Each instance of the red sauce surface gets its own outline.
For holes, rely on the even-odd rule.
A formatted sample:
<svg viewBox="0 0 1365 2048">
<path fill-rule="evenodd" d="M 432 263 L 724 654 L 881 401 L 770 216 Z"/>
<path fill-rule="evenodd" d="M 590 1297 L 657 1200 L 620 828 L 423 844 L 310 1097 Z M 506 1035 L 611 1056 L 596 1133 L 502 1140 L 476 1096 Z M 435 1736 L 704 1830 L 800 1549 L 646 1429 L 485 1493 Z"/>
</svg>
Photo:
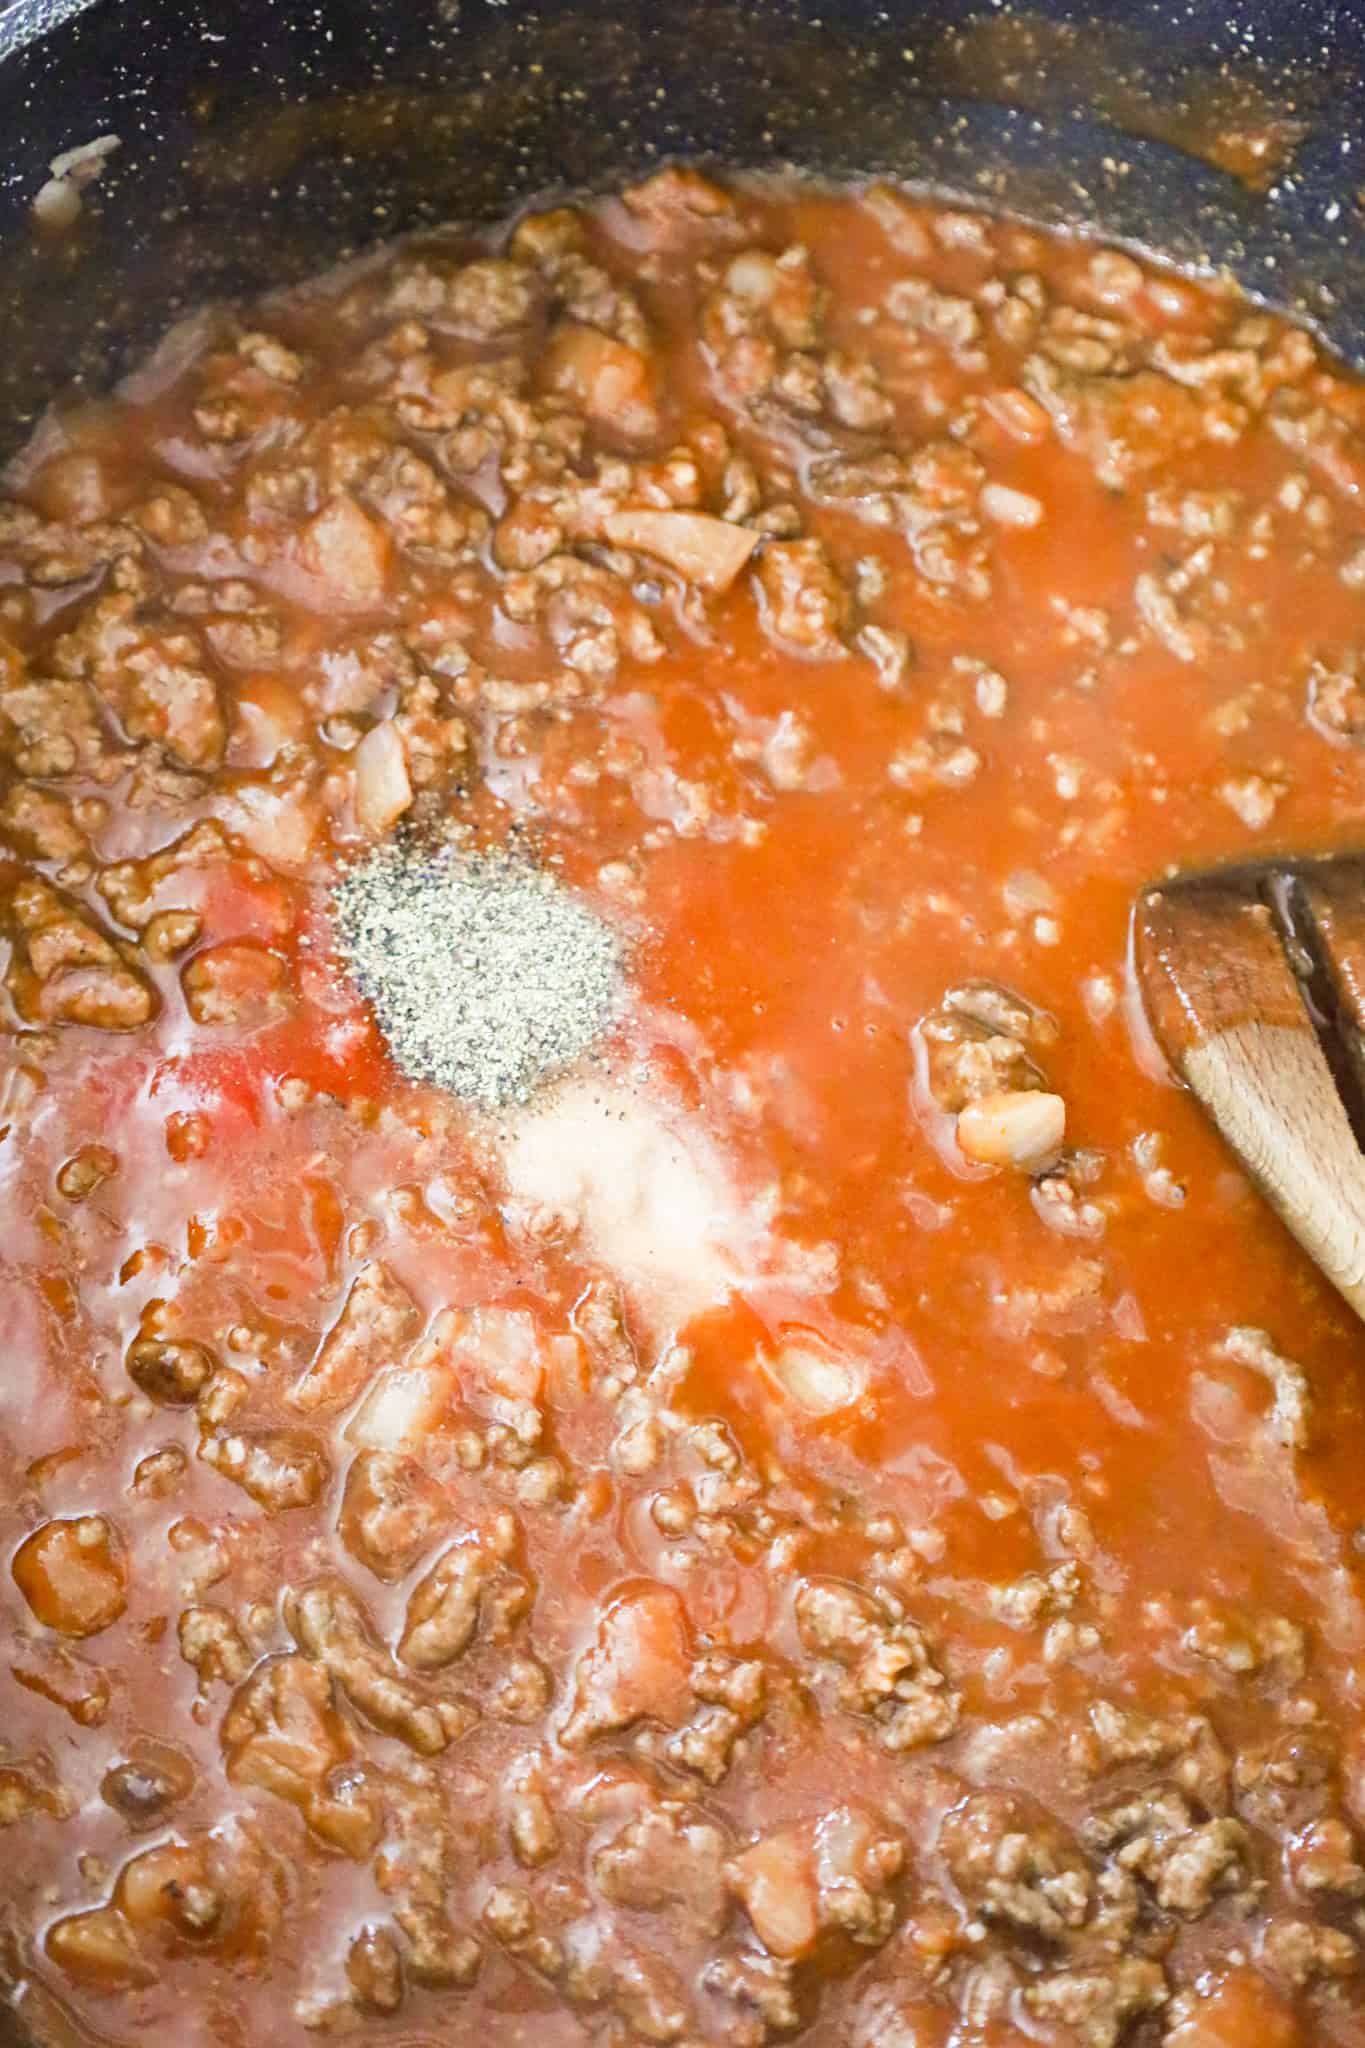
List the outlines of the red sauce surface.
<svg viewBox="0 0 1365 2048">
<path fill-rule="evenodd" d="M 233 2044 L 341 2031 L 366 2040 L 918 2048 L 1361 2043 L 1362 1335 L 1154 1055 L 1127 982 L 1133 893 L 1174 866 L 1353 844 L 1365 795 L 1365 404 L 1307 337 L 1237 298 L 1098 249 L 892 195 L 709 186 L 669 173 L 644 193 L 524 224 L 492 270 L 454 236 L 427 237 L 244 317 L 211 315 L 122 396 L 40 433 L 0 507 L 0 876 L 8 950 L 0 1250 L 7 1329 L 0 1409 L 2 1955 L 18 2014 L 41 2038 Z M 380 831 L 430 835 L 453 820 L 496 842 L 514 830 L 626 935 L 631 989 L 621 1031 L 569 1090 L 645 1121 L 718 1197 L 690 1273 L 686 1216 L 677 1286 L 614 1254 L 601 1208 L 532 1199 L 514 1164 L 536 1108 L 489 1117 L 401 1077 L 333 951 L 329 882 Z M 954 1133 L 990 1059 L 1013 1095 L 1061 1098 L 1065 1142 L 1021 1169 L 973 1163 Z M 647 508 L 757 536 L 729 580 L 614 542 L 603 520 Z M 386 722 L 401 736 L 407 799 L 376 827 L 355 750 Z M 400 1438 L 365 1405 L 391 1373 L 431 1397 Z"/>
</svg>

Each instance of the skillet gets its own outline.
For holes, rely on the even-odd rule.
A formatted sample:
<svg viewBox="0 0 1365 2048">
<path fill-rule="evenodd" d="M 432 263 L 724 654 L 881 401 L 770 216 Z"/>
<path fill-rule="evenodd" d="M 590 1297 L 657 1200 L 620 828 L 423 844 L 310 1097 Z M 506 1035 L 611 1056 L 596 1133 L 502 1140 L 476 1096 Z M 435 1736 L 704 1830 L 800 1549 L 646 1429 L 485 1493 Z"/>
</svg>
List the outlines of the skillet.
<svg viewBox="0 0 1365 2048">
<path fill-rule="evenodd" d="M 183 311 L 208 298 L 251 293 L 331 264 L 347 249 L 435 220 L 487 223 L 533 192 L 606 184 L 674 154 L 925 179 L 1051 222 L 1083 223 L 1188 260 L 1230 265 L 1248 287 L 1314 320 L 1348 358 L 1365 363 L 1365 0 L 1047 0 L 1018 11 L 976 0 L 541 0 L 533 7 L 492 0 L 237 0 L 0 0 L 0 457 L 12 451 L 41 407 L 62 387 L 106 384 Z M 34 236 L 29 208 L 55 155 L 111 133 L 121 145 L 72 233 Z"/>
<path fill-rule="evenodd" d="M 1230 267 L 1250 290 L 1307 317 L 1346 358 L 1365 367 L 1365 0 L 1044 0 L 1024 12 L 960 0 L 644 0 L 289 0 L 0 0 L 0 462 L 54 397 L 101 388 L 139 357 L 177 316 L 206 299 L 249 294 L 324 267 L 370 240 L 444 219 L 486 223 L 531 193 L 603 185 L 680 154 L 744 164 L 794 163 L 829 175 L 875 170 L 939 185 L 1053 223 L 1083 224 L 1193 263 Z M 30 208 L 55 156 L 107 134 L 121 145 L 68 233 L 36 233 Z M 23 2048 L 24 2039 L 88 2043 L 58 2016 L 25 2007 L 28 2035 L 0 2013 L 0 2048 Z"/>
</svg>

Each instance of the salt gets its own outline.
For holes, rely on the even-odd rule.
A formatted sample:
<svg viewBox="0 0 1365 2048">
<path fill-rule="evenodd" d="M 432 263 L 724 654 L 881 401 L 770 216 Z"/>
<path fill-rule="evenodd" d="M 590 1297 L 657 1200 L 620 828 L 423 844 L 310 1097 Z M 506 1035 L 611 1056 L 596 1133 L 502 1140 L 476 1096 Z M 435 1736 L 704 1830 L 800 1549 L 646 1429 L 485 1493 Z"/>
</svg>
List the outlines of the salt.
<svg viewBox="0 0 1365 2048">
<path fill-rule="evenodd" d="M 510 1119 L 502 1136 L 507 1185 L 516 1202 L 555 1213 L 581 1234 L 584 1246 L 626 1282 L 651 1321 L 680 1327 L 707 1306 L 725 1300 L 742 1275 L 761 1271 L 769 1256 L 761 1228 L 731 1180 L 722 1153 L 694 1116 L 606 1076 L 567 1084 L 528 1115 Z"/>
</svg>

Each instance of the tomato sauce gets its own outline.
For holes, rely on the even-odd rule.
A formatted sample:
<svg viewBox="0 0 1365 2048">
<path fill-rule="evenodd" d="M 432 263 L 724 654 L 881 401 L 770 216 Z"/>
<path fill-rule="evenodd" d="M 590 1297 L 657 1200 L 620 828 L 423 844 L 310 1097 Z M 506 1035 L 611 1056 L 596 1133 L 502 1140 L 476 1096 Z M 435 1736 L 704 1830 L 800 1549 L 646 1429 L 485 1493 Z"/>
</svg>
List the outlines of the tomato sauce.
<svg viewBox="0 0 1365 2048">
<path fill-rule="evenodd" d="M 367 2041 L 847 2048 L 1196 2048 L 1360 2043 L 1365 1338 L 1159 1060 L 1128 971 L 1134 893 L 1186 865 L 1352 846 L 1365 802 L 1365 399 L 1309 337 L 1214 281 L 896 192 L 711 180 L 681 169 L 589 206 L 529 215 L 492 243 L 423 236 L 247 312 L 213 312 L 108 403 L 41 429 L 0 503 L 0 887 L 8 952 L 0 1158 L 7 1363 L 0 1398 L 0 1822 L 6 1838 L 0 1978 L 35 2040 L 233 2044 L 341 2031 Z M 529 1103 L 488 1112 L 402 1075 L 336 950 L 330 888 L 378 838 L 416 844 L 454 828 L 543 862 L 622 935 L 629 990 L 613 1035 Z"/>
</svg>

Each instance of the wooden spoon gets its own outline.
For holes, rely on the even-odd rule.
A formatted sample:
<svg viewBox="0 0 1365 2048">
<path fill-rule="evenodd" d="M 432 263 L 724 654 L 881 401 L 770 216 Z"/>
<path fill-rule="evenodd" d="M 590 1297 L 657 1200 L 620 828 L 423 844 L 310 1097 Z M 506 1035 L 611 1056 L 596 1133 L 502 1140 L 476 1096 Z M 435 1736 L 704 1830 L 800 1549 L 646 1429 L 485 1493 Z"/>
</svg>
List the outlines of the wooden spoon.
<svg viewBox="0 0 1365 2048">
<path fill-rule="evenodd" d="M 1134 919 L 1134 964 L 1152 1028 L 1175 1072 L 1187 1083 L 1290 1229 L 1359 1315 L 1365 1317 L 1365 886 L 1365 857 L 1339 856 L 1317 861 L 1279 861 L 1194 875 L 1155 885 L 1139 896 Z"/>
</svg>

